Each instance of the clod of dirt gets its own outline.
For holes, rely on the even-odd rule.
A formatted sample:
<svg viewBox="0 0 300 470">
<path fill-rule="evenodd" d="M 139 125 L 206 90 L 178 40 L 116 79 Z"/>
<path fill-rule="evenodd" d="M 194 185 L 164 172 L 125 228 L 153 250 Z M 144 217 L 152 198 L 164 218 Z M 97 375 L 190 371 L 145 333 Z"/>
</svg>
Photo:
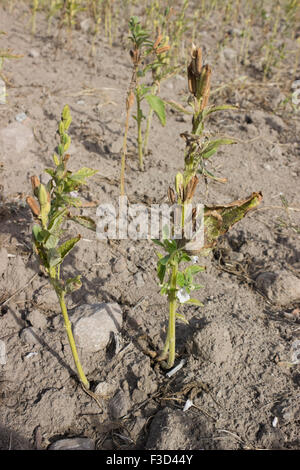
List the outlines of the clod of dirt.
<svg viewBox="0 0 300 470">
<path fill-rule="evenodd" d="M 123 320 L 122 317 L 122 311 L 120 307 L 117 303 L 102 303 L 89 305 L 85 304 L 77 308 L 71 318 L 73 325 L 73 329 L 75 340 L 79 347 L 88 352 L 96 352 L 104 349 L 108 345 L 112 333 L 118 333 L 121 329 Z"/>
<path fill-rule="evenodd" d="M 213 324 L 212 323 L 204 326 L 201 330 L 196 333 L 193 339 L 192 352 L 196 355 L 202 357 L 205 361 L 209 361 L 218 366 L 222 365 L 224 363 L 229 363 L 233 353 L 231 340 L 229 332 L 226 326 Z"/>
<path fill-rule="evenodd" d="M 95 442 L 88 438 L 77 437 L 75 438 L 61 439 L 51 444 L 48 448 L 48 450 L 95 450 Z"/>
<path fill-rule="evenodd" d="M 39 310 L 36 309 L 32 311 L 26 316 L 26 320 L 28 320 L 34 328 L 36 328 L 42 330 L 47 327 L 47 319 L 44 314 L 39 311 Z"/>
<path fill-rule="evenodd" d="M 35 328 L 31 327 L 26 327 L 28 328 L 25 328 L 21 331 L 20 336 L 21 340 L 28 344 L 39 344 L 40 342 L 38 338 L 37 332 Z"/>
<path fill-rule="evenodd" d="M 284 306 L 300 300 L 300 279 L 293 275 L 290 271 L 282 270 L 283 271 L 269 272 L 261 273 L 256 280 L 256 284 L 259 290 L 261 290 L 269 299 L 273 303 L 282 306 Z"/>
<path fill-rule="evenodd" d="M 148 439 L 146 445 L 146 450 L 161 450 L 165 449 L 172 450 L 189 450 L 194 448 L 192 440 L 189 434 L 190 428 L 190 418 L 182 411 L 165 408 L 156 414 L 151 424 Z"/>
</svg>

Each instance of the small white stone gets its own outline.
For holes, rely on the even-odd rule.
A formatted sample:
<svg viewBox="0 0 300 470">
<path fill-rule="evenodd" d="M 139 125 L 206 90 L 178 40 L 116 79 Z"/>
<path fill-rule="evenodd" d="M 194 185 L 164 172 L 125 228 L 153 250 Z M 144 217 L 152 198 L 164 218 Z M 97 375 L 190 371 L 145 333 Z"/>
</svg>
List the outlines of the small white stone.
<svg viewBox="0 0 300 470">
<path fill-rule="evenodd" d="M 189 399 L 188 399 L 185 404 L 183 410 L 184 412 L 188 410 L 192 405 L 193 407 L 193 402 Z"/>
<path fill-rule="evenodd" d="M 77 437 L 75 438 L 61 439 L 55 442 L 48 447 L 49 450 L 95 450 L 95 444 L 92 440 L 88 438 Z"/>
<path fill-rule="evenodd" d="M 75 339 L 79 347 L 88 352 L 96 352 L 105 348 L 110 340 L 111 333 L 116 333 L 121 330 L 122 324 L 122 311 L 120 307 L 117 303 L 100 303 L 102 304 L 81 305 L 71 317 Z"/>
<path fill-rule="evenodd" d="M 27 119 L 27 117 L 26 113 L 22 112 L 18 114 L 17 114 L 15 118 L 17 122 L 22 122 Z"/>
<path fill-rule="evenodd" d="M 274 428 L 277 427 L 278 422 L 278 418 L 276 417 L 275 417 L 272 422 L 272 425 Z"/>
<path fill-rule="evenodd" d="M 28 52 L 29 57 L 38 58 L 40 54 L 39 51 L 38 51 L 34 49 L 33 49 L 29 51 L 29 54 Z"/>
</svg>

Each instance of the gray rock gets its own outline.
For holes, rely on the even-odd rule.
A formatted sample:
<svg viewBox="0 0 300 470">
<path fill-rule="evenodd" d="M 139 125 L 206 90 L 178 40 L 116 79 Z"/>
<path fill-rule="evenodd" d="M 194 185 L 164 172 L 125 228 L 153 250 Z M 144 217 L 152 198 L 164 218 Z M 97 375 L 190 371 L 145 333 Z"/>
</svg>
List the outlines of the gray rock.
<svg viewBox="0 0 300 470">
<path fill-rule="evenodd" d="M 71 317 L 75 339 L 79 347 L 88 352 L 96 352 L 105 348 L 109 342 L 111 334 L 119 332 L 122 326 L 122 311 L 120 307 L 117 303 L 102 303 L 89 305 L 85 304 L 79 307 Z"/>
<path fill-rule="evenodd" d="M 29 344 L 40 344 L 39 337 L 38 339 L 38 334 L 35 328 L 31 327 L 26 327 L 28 328 L 25 328 L 21 331 L 20 336 L 21 340 Z"/>
<path fill-rule="evenodd" d="M 32 130 L 24 124 L 19 122 L 15 122 L 0 130 L 0 143 L 4 154 L 13 152 L 20 153 L 24 151 L 34 140 L 34 136 Z"/>
<path fill-rule="evenodd" d="M 121 390 L 119 390 L 116 394 L 109 402 L 109 412 L 113 420 L 114 419 L 118 419 L 126 415 L 130 407 L 130 404 L 128 396 Z"/>
<path fill-rule="evenodd" d="M 4 248 L 0 248 L 0 277 L 6 271 L 8 264 L 8 254 L 6 249 Z"/>
<path fill-rule="evenodd" d="M 256 284 L 259 290 L 261 290 L 268 298 L 271 302 L 281 306 L 284 306 L 300 300 L 300 279 L 287 270 L 281 270 L 283 271 L 266 272 L 259 275 L 256 280 Z"/>
<path fill-rule="evenodd" d="M 77 438 L 73 438 L 61 439 L 51 444 L 48 448 L 48 450 L 95 450 L 95 442 L 88 438 L 76 437 Z"/>
<path fill-rule="evenodd" d="M 26 320 L 28 320 L 31 324 L 34 327 L 41 330 L 47 327 L 47 319 L 44 314 L 39 311 L 39 310 L 36 309 L 32 311 L 26 316 Z"/>
</svg>

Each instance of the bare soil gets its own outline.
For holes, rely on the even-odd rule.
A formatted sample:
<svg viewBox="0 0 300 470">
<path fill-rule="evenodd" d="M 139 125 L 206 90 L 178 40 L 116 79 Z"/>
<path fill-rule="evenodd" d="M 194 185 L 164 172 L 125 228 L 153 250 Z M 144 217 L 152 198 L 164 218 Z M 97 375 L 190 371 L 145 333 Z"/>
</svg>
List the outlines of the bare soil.
<svg viewBox="0 0 300 470">
<path fill-rule="evenodd" d="M 99 449 L 299 449 L 300 401 L 300 365 L 291 363 L 292 345 L 300 336 L 299 302 L 296 297 L 280 302 L 258 286 L 256 279 L 265 272 L 286 272 L 300 279 L 299 116 L 289 111 L 276 110 L 281 91 L 280 84 L 263 84 L 261 71 L 245 66 L 249 82 L 244 87 L 230 86 L 212 96 L 212 101 L 239 105 L 240 110 L 225 112 L 209 120 L 209 131 L 239 138 L 237 145 L 222 148 L 214 160 L 216 174 L 228 178 L 227 184 L 210 183 L 198 189 L 198 199 L 205 203 L 226 203 L 262 190 L 264 203 L 222 238 L 210 257 L 200 260 L 208 268 L 197 276 L 204 288 L 198 293 L 204 308 L 188 306 L 182 309 L 190 324 L 177 324 L 177 364 L 183 357 L 187 363 L 171 379 L 156 366 L 147 349 L 160 349 L 163 345 L 167 323 L 167 300 L 160 296 L 156 276 L 155 246 L 149 241 L 101 241 L 85 229 L 80 230 L 84 238 L 67 260 L 64 269 L 65 274 L 82 274 L 83 287 L 69 298 L 68 307 L 71 315 L 78 304 L 117 301 L 123 310 L 123 329 L 105 351 L 81 355 L 83 366 L 92 385 L 105 381 L 110 384 L 110 396 L 101 399 L 102 409 L 78 384 L 58 304 L 32 253 L 31 238 L 32 216 L 24 200 L 31 191 L 30 176 L 52 166 L 52 155 L 57 144 L 56 128 L 64 104 L 69 103 L 73 120 L 70 130 L 72 142 L 70 168 L 91 167 L 100 171 L 80 194 L 91 207 L 82 208 L 82 214 L 94 217 L 97 203 L 109 202 L 118 205 L 120 156 L 125 118 L 125 97 L 131 74 L 129 55 L 123 42 L 115 41 L 111 47 L 105 38 L 97 38 L 95 57 L 89 57 L 90 36 L 79 28 L 74 30 L 69 47 L 53 31 L 48 33 L 44 15 L 38 15 L 37 33 L 33 38 L 30 33 L 28 11 L 23 5 L 12 12 L 0 5 L 0 30 L 5 31 L 0 44 L 24 55 L 22 59 L 7 61 L 3 70 L 10 81 L 6 105 L 0 105 L 0 131 L 17 128 L 18 135 L 31 136 L 24 143 L 2 138 L 0 150 L 1 173 L 0 238 L 0 339 L 6 344 L 7 360 L 0 368 L 0 449 L 45 449 L 58 438 L 80 436 L 92 438 Z M 145 160 L 145 172 L 139 172 L 135 138 L 135 121 L 131 121 L 126 174 L 126 192 L 130 202 L 147 204 L 167 202 L 167 189 L 183 165 L 184 142 L 179 134 L 190 129 L 190 119 L 168 109 L 166 128 L 154 119 L 149 154 Z M 233 81 L 236 75 L 228 60 L 213 54 L 215 39 L 207 27 L 206 48 L 213 71 L 213 87 Z M 184 71 L 162 84 L 161 97 L 183 102 L 188 95 Z M 35 340 L 27 340 L 21 333 L 27 326 L 35 326 Z M 33 325 L 29 319 L 37 309 L 47 321 Z M 25 112 L 28 119 L 18 124 L 15 116 Z M 194 406 L 183 412 L 187 398 L 192 399 Z M 282 195 L 291 209 L 283 208 Z"/>
</svg>

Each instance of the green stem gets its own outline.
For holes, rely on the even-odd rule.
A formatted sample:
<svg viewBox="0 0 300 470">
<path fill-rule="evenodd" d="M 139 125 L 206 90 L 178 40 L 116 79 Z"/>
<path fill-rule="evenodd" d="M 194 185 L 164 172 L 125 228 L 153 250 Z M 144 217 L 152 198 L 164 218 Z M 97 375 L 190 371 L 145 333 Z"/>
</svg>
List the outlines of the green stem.
<svg viewBox="0 0 300 470">
<path fill-rule="evenodd" d="M 139 162 L 140 170 L 142 171 L 144 170 L 143 161 L 143 148 L 142 143 L 143 145 L 142 132 L 142 117 L 141 102 L 140 95 L 138 87 L 136 91 L 137 111 L 137 117 L 138 137 L 137 136 L 138 150 Z"/>
<path fill-rule="evenodd" d="M 147 119 L 146 129 L 145 133 L 144 142 L 144 146 L 143 150 L 144 154 L 146 154 L 148 150 L 148 143 L 150 130 L 152 121 L 153 113 L 154 112 L 152 108 L 150 107 Z M 151 90 L 151 94 L 154 95 L 156 95 L 158 89 L 158 85 L 156 84 L 154 84 Z"/>
<path fill-rule="evenodd" d="M 77 350 L 72 331 L 71 322 L 70 322 L 65 302 L 65 296 L 64 292 L 59 292 L 56 290 L 64 320 L 66 330 L 74 361 L 78 372 L 79 378 L 81 382 L 86 389 L 89 389 L 89 383 L 83 371 L 79 358 Z"/>
<path fill-rule="evenodd" d="M 168 295 L 169 301 L 169 321 L 167 338 L 169 342 L 169 353 L 168 357 L 167 368 L 173 367 L 175 359 L 175 352 L 176 334 L 175 330 L 176 318 L 176 312 L 177 302 L 176 298 L 177 288 L 177 277 L 178 265 L 175 261 L 172 266 L 171 278 L 169 296 Z"/>
</svg>

